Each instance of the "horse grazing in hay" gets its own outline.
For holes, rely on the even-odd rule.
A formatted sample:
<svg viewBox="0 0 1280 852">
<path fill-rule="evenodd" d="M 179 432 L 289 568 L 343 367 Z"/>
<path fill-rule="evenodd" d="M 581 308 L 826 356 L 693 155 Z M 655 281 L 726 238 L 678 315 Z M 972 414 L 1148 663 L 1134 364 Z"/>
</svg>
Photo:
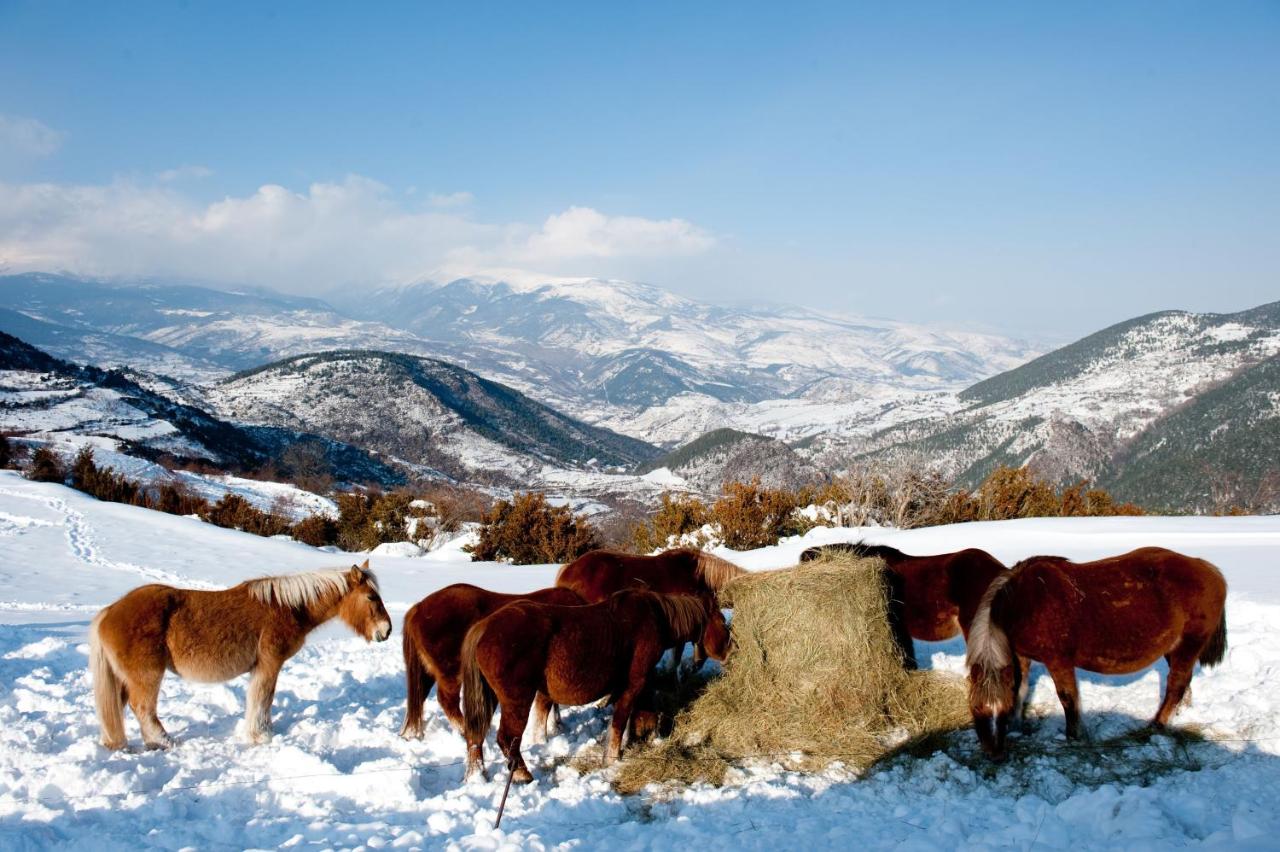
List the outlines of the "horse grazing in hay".
<svg viewBox="0 0 1280 852">
<path fill-rule="evenodd" d="M 284 662 L 302 648 L 309 631 L 337 616 L 367 640 L 385 641 L 391 633 L 391 622 L 381 600 L 376 579 L 366 563 L 361 566 L 254 579 L 222 591 L 185 590 L 159 584 L 139 587 L 99 612 L 90 626 L 90 664 L 103 746 L 115 750 L 126 746 L 123 708 L 126 700 L 138 720 L 148 748 L 166 748 L 174 744 L 155 713 L 161 682 L 167 669 L 193 682 L 222 682 L 251 671 L 246 707 L 247 737 L 257 744 L 270 738 L 270 709 L 278 675 Z"/>
<path fill-rule="evenodd" d="M 591 551 L 561 568 L 556 577 L 556 586 L 571 589 L 587 603 L 600 603 L 618 591 L 629 588 L 642 588 L 661 594 L 702 596 L 709 606 L 714 605 L 717 594 L 726 584 L 747 571 L 729 561 L 697 548 L 676 548 L 651 556 L 640 556 L 601 549 Z M 694 665 L 700 665 L 706 655 L 695 641 Z M 680 657 L 684 643 L 674 646 L 676 660 Z"/>
<path fill-rule="evenodd" d="M 903 651 L 907 668 L 917 668 L 911 639 L 925 641 L 945 641 L 962 633 L 967 639 L 971 623 L 984 593 L 992 580 L 1006 571 L 1005 566 L 984 550 L 970 549 L 931 556 L 911 556 L 893 547 L 856 542 L 835 544 L 809 548 L 801 554 L 800 562 L 807 562 L 829 554 L 842 553 L 861 558 L 881 558 L 886 564 L 886 581 L 890 589 L 889 618 L 895 641 Z"/>
<path fill-rule="evenodd" d="M 607 697 L 615 704 L 605 756 L 606 764 L 619 756 L 622 739 L 636 700 L 664 649 L 678 643 L 698 640 L 713 658 L 723 660 L 728 651 L 730 636 L 722 611 L 699 597 L 665 595 L 630 588 L 616 593 L 602 603 L 573 607 L 524 601 L 509 604 L 472 626 L 465 639 L 462 652 L 464 717 L 468 759 L 466 777 L 484 773 L 482 745 L 497 704 L 503 709 L 496 741 L 512 768 L 512 779 L 523 782 L 533 780 L 519 752 L 519 738 L 536 695 L 560 704 L 581 705 Z"/>
<path fill-rule="evenodd" d="M 423 735 L 423 706 L 433 684 L 437 691 L 437 699 L 447 718 L 461 732 L 463 728 L 463 717 L 460 707 L 461 683 L 461 654 L 464 637 L 472 625 L 507 604 L 521 600 L 572 606 L 585 603 L 575 592 L 565 588 L 542 589 L 525 594 L 503 594 L 460 583 L 449 586 L 428 596 L 409 609 L 405 616 L 403 630 L 403 644 L 407 690 L 405 719 L 400 734 L 404 739 L 419 738 Z"/>
<path fill-rule="evenodd" d="M 1223 659 L 1227 643 L 1225 610 L 1226 582 L 1218 569 L 1209 562 L 1157 547 L 1147 547 L 1119 556 L 1078 564 L 1060 557 L 1040 556 L 1024 560 L 992 582 L 981 602 L 971 628 L 967 656 L 970 704 L 977 734 L 984 751 L 995 760 L 1003 759 L 1008 722 L 1031 659 L 1043 662 L 1052 677 L 1066 717 L 1066 734 L 1070 739 L 1079 735 L 1079 709 L 1076 667 L 1108 675 L 1136 672 L 1164 656 L 1169 666 L 1165 694 L 1152 723 L 1163 728 L 1187 694 L 1195 663 L 1213 667 Z"/>
</svg>

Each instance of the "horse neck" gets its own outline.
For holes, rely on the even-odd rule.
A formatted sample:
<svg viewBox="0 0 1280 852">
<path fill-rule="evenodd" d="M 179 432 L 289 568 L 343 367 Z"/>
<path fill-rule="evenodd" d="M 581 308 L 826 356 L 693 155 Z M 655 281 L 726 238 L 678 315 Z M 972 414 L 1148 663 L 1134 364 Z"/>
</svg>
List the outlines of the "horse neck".
<svg viewBox="0 0 1280 852">
<path fill-rule="evenodd" d="M 338 616 L 342 602 L 345 597 L 345 594 L 327 594 L 306 606 L 295 608 L 299 625 L 305 635 Z"/>
<path fill-rule="evenodd" d="M 1003 566 L 984 560 L 965 558 L 964 561 L 953 561 L 948 567 L 949 574 L 948 583 L 951 600 L 959 610 L 959 618 L 963 627 L 967 630 L 991 582 L 1006 570 Z"/>
</svg>

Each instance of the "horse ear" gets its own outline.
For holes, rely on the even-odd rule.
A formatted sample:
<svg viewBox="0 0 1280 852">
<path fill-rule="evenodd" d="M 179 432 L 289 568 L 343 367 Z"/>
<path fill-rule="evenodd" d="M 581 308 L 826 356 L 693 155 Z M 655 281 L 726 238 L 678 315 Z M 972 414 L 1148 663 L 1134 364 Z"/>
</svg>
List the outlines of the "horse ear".
<svg viewBox="0 0 1280 852">
<path fill-rule="evenodd" d="M 353 586 L 357 585 L 362 582 L 365 575 L 365 571 L 360 566 L 352 565 L 349 570 L 347 575 L 349 583 Z"/>
<path fill-rule="evenodd" d="M 370 567 L 369 564 L 369 560 L 370 559 L 366 558 L 360 567 L 364 570 L 368 571 Z"/>
</svg>

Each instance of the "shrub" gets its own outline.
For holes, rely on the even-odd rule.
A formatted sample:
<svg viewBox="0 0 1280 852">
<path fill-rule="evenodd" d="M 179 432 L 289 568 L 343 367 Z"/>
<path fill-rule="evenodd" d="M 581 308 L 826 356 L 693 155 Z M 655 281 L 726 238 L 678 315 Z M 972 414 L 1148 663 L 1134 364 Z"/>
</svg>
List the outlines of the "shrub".
<svg viewBox="0 0 1280 852">
<path fill-rule="evenodd" d="M 147 493 L 140 484 L 109 468 L 100 468 L 95 464 L 93 448 L 85 446 L 76 455 L 70 473 L 70 486 L 100 500 L 150 508 L 151 502 Z"/>
<path fill-rule="evenodd" d="M 516 493 L 511 501 L 498 501 L 486 514 L 481 523 L 478 542 L 471 548 L 474 561 L 509 561 L 515 564 L 561 563 L 570 561 L 597 546 L 595 532 L 583 516 L 574 516 L 568 507 L 550 505 L 542 493 Z"/>
<path fill-rule="evenodd" d="M 0 433 L 0 468 L 9 468 L 14 459 L 14 447 L 6 435 Z"/>
<path fill-rule="evenodd" d="M 208 522 L 221 527 L 243 531 L 262 536 L 272 536 L 289 532 L 290 525 L 287 519 L 275 514 L 261 511 L 239 495 L 227 493 L 215 504 L 208 509 L 203 517 Z"/>
<path fill-rule="evenodd" d="M 298 522 L 292 527 L 291 534 L 296 540 L 314 547 L 320 547 L 338 544 L 339 526 L 336 520 L 325 515 L 317 514 L 308 517 Z"/>
<path fill-rule="evenodd" d="M 661 495 L 659 507 L 648 523 L 639 523 L 633 528 L 632 541 L 636 550 L 643 553 L 678 545 L 685 536 L 696 533 L 712 521 L 712 513 L 705 503 L 693 496 L 665 492 Z M 700 546 L 706 542 L 695 542 Z"/>
<path fill-rule="evenodd" d="M 344 493 L 337 495 L 336 501 L 339 509 L 339 518 L 337 522 L 337 544 L 347 551 L 362 551 L 371 549 L 382 543 L 404 541 L 408 539 L 406 520 L 410 515 L 410 504 L 413 498 L 407 492 L 393 492 L 386 494 L 374 491 Z"/>
<path fill-rule="evenodd" d="M 747 550 L 775 544 L 781 537 L 801 534 L 813 525 L 797 515 L 795 510 L 807 504 L 811 496 L 807 492 L 763 488 L 756 478 L 750 483 L 733 482 L 727 486 L 727 493 L 713 504 L 711 512 L 724 546 L 737 550 Z"/>
<path fill-rule="evenodd" d="M 66 478 L 65 472 L 61 461 L 57 454 L 47 447 L 42 446 L 37 449 L 32 456 L 31 461 L 26 471 L 26 477 L 32 481 L 64 483 Z"/>
<path fill-rule="evenodd" d="M 181 483 L 167 482 L 159 486 L 152 499 L 152 508 L 170 514 L 184 516 L 196 515 L 203 516 L 211 506 L 206 500 Z"/>
</svg>

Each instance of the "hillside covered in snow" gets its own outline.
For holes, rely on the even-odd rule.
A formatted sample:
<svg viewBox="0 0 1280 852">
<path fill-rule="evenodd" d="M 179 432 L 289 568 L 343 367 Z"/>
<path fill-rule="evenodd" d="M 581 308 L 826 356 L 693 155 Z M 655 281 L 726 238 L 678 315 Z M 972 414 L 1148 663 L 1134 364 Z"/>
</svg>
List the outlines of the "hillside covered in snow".
<svg viewBox="0 0 1280 852">
<path fill-rule="evenodd" d="M 1280 526 L 1275 518 L 1132 518 L 1023 520 L 915 530 L 821 530 L 761 551 L 719 553 L 755 571 L 793 565 L 806 545 L 864 536 L 919 554 L 982 546 L 1007 563 L 1044 550 L 1084 560 L 1156 543 L 1212 560 L 1228 578 L 1229 649 L 1223 665 L 1195 674 L 1194 699 L 1174 720 L 1199 736 L 1115 739 L 1142 727 L 1157 705 L 1164 664 L 1124 677 L 1081 676 L 1083 720 L 1098 745 L 1075 748 L 1061 741 L 1063 717 L 1049 678 L 1034 667 L 1029 724 L 1010 762 L 996 768 L 979 757 L 971 731 L 957 731 L 939 751 L 903 756 L 860 777 L 836 765 L 815 774 L 789 771 L 766 759 L 747 763 L 723 787 L 693 786 L 621 796 L 585 756 L 602 738 L 609 713 L 591 706 L 565 708 L 565 730 L 545 744 L 523 747 L 537 781 L 512 788 L 501 830 L 492 828 L 504 776 L 463 784 L 463 743 L 431 698 L 424 740 L 407 742 L 398 737 L 405 697 L 398 629 L 406 607 L 435 589 L 460 580 L 511 592 L 550 584 L 557 566 L 480 565 L 448 549 L 420 558 L 372 556 L 397 631 L 388 643 L 369 645 L 338 627 L 323 628 L 284 668 L 274 702 L 275 739 L 254 747 L 237 739 L 247 680 L 209 685 L 166 679 L 158 711 L 179 744 L 167 752 L 105 752 L 98 744 L 87 669 L 86 628 L 96 610 L 138 584 L 161 581 L 193 588 L 221 588 L 249 577 L 348 564 L 364 558 L 221 529 L 193 520 L 95 500 L 60 486 L 32 483 L 4 471 L 0 478 L 0 809 L 6 848 L 270 847 L 461 848 L 760 848 L 1160 848 L 1199 844 L 1219 848 L 1269 848 L 1280 828 L 1280 694 L 1273 671 L 1280 648 L 1280 585 L 1275 568 Z M 924 666 L 962 674 L 963 644 L 916 643 Z"/>
</svg>

